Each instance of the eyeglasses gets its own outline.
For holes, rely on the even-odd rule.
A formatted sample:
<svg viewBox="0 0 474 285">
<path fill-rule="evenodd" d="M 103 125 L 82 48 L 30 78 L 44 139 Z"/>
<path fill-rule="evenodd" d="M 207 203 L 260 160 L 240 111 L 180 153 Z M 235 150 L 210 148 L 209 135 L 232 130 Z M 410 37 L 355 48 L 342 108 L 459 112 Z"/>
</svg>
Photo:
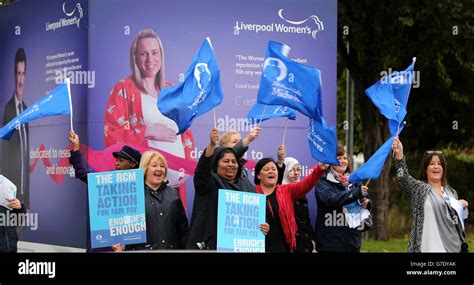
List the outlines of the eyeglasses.
<svg viewBox="0 0 474 285">
<path fill-rule="evenodd" d="M 428 150 L 430 151 L 426 151 L 426 154 L 442 154 L 442 151 Z"/>
</svg>

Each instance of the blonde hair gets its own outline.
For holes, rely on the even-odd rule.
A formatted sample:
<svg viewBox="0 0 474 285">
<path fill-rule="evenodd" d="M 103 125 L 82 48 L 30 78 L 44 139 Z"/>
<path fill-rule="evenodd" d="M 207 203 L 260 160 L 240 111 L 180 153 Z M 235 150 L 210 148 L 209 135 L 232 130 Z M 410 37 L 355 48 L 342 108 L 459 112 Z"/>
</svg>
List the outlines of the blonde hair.
<svg viewBox="0 0 474 285">
<path fill-rule="evenodd" d="M 223 147 L 225 145 L 229 143 L 232 135 L 239 134 L 239 132 L 233 131 L 227 131 L 220 137 L 219 142 L 219 146 Z"/>
<path fill-rule="evenodd" d="M 131 76 L 138 88 L 144 91 L 144 86 L 142 77 L 142 72 L 139 68 L 138 63 L 138 57 L 137 52 L 138 42 L 143 39 L 148 38 L 155 38 L 158 42 L 161 53 L 161 67 L 155 77 L 155 84 L 161 91 L 165 86 L 165 68 L 164 51 L 162 43 L 160 39 L 156 33 L 151 29 L 141 29 L 137 34 L 133 40 L 131 45 L 130 52 L 130 62 L 131 66 L 132 74 Z"/>
<path fill-rule="evenodd" d="M 160 153 L 156 151 L 146 151 L 142 154 L 141 158 L 139 168 L 143 169 L 145 174 L 145 178 L 146 178 L 146 174 L 149 166 L 151 162 L 154 158 L 157 158 L 163 162 L 165 166 L 165 179 L 168 171 L 168 165 L 166 160 L 164 156 Z"/>
</svg>

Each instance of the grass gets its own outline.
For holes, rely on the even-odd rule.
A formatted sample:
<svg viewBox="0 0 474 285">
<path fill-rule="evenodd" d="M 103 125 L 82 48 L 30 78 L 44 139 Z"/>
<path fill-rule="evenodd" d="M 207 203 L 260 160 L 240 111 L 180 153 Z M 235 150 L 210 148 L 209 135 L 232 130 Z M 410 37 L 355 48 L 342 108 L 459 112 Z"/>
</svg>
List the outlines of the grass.
<svg viewBox="0 0 474 285">
<path fill-rule="evenodd" d="M 370 239 L 363 239 L 362 244 L 361 252 L 376 252 L 380 253 L 387 252 L 402 252 L 406 253 L 408 246 L 408 238 L 404 238 L 400 239 L 391 239 L 387 241 L 378 241 Z M 474 234 L 467 234 L 467 241 L 469 245 L 469 250 L 471 253 L 474 252 Z"/>
<path fill-rule="evenodd" d="M 407 252 L 408 243 L 408 239 L 391 239 L 387 241 L 378 241 L 370 239 L 365 239 L 362 241 L 362 245 L 361 252 L 376 252 L 380 253 L 387 252 Z"/>
</svg>

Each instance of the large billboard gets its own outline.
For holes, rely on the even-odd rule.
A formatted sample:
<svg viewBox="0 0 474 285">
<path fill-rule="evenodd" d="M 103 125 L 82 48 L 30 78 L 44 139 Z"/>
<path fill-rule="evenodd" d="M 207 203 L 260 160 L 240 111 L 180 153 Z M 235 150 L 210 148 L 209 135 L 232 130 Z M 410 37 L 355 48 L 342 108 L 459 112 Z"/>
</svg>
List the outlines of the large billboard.
<svg viewBox="0 0 474 285">
<path fill-rule="evenodd" d="M 5 118 L 6 107 L 16 91 L 15 58 L 19 48 L 23 49 L 26 55 L 26 68 L 22 101 L 28 106 L 49 92 L 66 76 L 72 78 L 72 95 L 74 114 L 74 127 L 81 139 L 83 155 L 88 159 L 88 166 L 97 171 L 112 170 L 114 161 L 110 153 L 126 143 L 141 149 L 154 148 L 165 153 L 170 165 L 169 181 L 172 185 L 181 186 L 181 194 L 190 218 L 192 210 L 194 192 L 192 180 L 193 168 L 209 140 L 209 134 L 214 124 L 213 111 L 195 120 L 189 131 L 180 136 L 175 135 L 176 125 L 159 112 L 155 103 L 163 86 L 179 84 L 198 49 L 205 38 L 210 37 L 220 70 L 224 100 L 216 109 L 216 125 L 220 134 L 232 130 L 241 132 L 245 137 L 252 126 L 245 123 L 248 112 L 256 101 L 265 53 L 270 40 L 283 43 L 292 48 L 288 56 L 298 62 L 316 67 L 321 70 L 323 115 L 330 126 L 336 123 L 336 65 L 337 1 L 325 0 L 196 1 L 174 0 L 165 1 L 137 0 L 63 0 L 39 1 L 26 0 L 0 8 L 0 112 Z M 70 129 L 68 117 L 53 117 L 32 122 L 23 130 L 17 132 L 17 143 L 3 142 L 1 154 L 2 162 L 2 173 L 15 183 L 24 185 L 24 193 L 29 192 L 28 202 L 30 211 L 38 214 L 39 227 L 36 231 L 26 230 L 21 239 L 26 241 L 82 248 L 86 248 L 87 218 L 87 189 L 85 184 L 75 178 L 68 161 L 70 144 L 67 138 Z M 300 160 L 304 176 L 315 162 L 311 156 L 307 139 L 308 118 L 298 113 L 296 120 L 274 119 L 262 123 L 262 133 L 251 145 L 246 155 L 249 172 L 261 157 L 275 156 L 287 123 L 286 140 L 287 155 Z M 147 47 L 137 46 L 137 37 L 151 34 L 160 38 L 160 54 L 146 53 Z M 159 88 L 151 88 L 143 78 L 144 72 L 157 72 L 161 74 Z M 313 223 L 316 213 L 314 195 L 311 191 L 308 195 Z M 22 145 L 23 137 L 28 138 L 21 151 L 12 149 L 13 145 Z M 139 49 L 146 51 L 142 59 L 133 57 Z M 16 169 L 7 170 L 15 164 Z"/>
<path fill-rule="evenodd" d="M 161 65 L 165 83 L 175 85 L 181 82 L 188 67 L 204 39 L 210 37 L 221 73 L 222 87 L 224 94 L 223 103 L 216 108 L 216 125 L 221 135 L 225 131 L 239 131 L 245 137 L 252 126 L 245 123 L 245 118 L 256 100 L 265 54 L 269 40 L 284 43 L 292 48 L 288 56 L 298 62 L 314 66 L 321 70 L 323 89 L 323 115 L 330 126 L 336 123 L 336 63 L 337 1 L 224 1 L 208 0 L 196 2 L 180 0 L 176 1 L 149 1 L 105 0 L 101 1 L 90 1 L 89 57 L 90 69 L 95 71 L 96 81 L 95 88 L 89 90 L 89 102 L 93 102 L 88 109 L 90 146 L 95 149 L 103 149 L 117 143 L 137 143 L 136 139 L 127 139 L 123 132 L 115 139 L 113 130 L 121 129 L 117 125 L 122 124 L 126 134 L 132 131 L 134 121 L 138 124 L 142 118 L 147 126 L 156 122 L 164 124 L 155 129 L 175 129 L 172 122 L 155 113 L 152 118 L 147 118 L 146 102 L 153 104 L 154 100 L 140 91 L 134 92 L 128 80 L 133 73 L 131 65 L 131 50 L 134 39 L 145 30 L 152 30 L 161 40 L 164 55 Z M 214 124 L 213 111 L 195 120 L 190 133 L 170 138 L 163 136 L 141 143 L 175 155 L 177 162 L 181 158 L 196 161 L 209 142 L 209 134 Z M 250 170 L 254 162 L 263 157 L 276 157 L 277 148 L 282 143 L 286 119 L 275 119 L 263 122 L 261 136 L 251 144 L 246 156 Z M 315 162 L 311 157 L 307 139 L 308 118 L 298 113 L 296 121 L 289 121 L 285 141 L 288 155 L 296 158 L 301 162 L 304 176 Z M 181 173 L 186 170 L 176 169 L 170 178 L 172 184 L 186 179 L 186 205 L 190 216 L 194 196 L 192 178 Z M 121 90 L 125 90 L 128 96 L 135 96 L 135 104 L 120 107 L 113 98 L 119 96 Z M 315 216 L 314 194 L 310 193 L 310 209 Z M 117 109 L 129 109 L 131 114 L 124 112 Z"/>
<path fill-rule="evenodd" d="M 1 41 L 0 66 L 0 111 L 3 126 L 19 113 L 18 104 L 24 109 L 49 93 L 61 83 L 64 75 L 72 72 L 76 75 L 86 74 L 88 69 L 88 24 L 87 1 L 49 1 L 45 3 L 38 1 L 22 1 L 1 7 L 0 12 Z M 25 227 L 20 230 L 20 240 L 38 243 L 85 249 L 86 243 L 87 198 L 86 186 L 81 181 L 71 178 L 75 175 L 68 161 L 69 151 L 69 142 L 67 138 L 70 127 L 69 116 L 60 116 L 33 121 L 19 129 L 9 141 L 3 139 L 1 154 L 1 173 L 12 181 L 18 187 L 17 196 L 25 205 L 29 213 L 37 218 L 37 227 Z M 74 109 L 74 129 L 82 136 L 86 137 L 87 125 L 87 84 L 81 81 L 87 78 L 73 76 L 71 90 Z"/>
</svg>

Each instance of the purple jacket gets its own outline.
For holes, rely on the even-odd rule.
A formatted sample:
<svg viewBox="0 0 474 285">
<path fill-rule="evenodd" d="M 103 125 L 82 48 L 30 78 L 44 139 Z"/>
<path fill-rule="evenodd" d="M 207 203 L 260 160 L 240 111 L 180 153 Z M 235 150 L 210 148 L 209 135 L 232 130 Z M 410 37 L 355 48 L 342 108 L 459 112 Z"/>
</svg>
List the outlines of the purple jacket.
<svg viewBox="0 0 474 285">
<path fill-rule="evenodd" d="M 87 184 L 88 183 L 87 176 L 87 175 L 90 171 L 87 170 L 84 165 L 82 155 L 79 151 L 70 151 L 71 155 L 69 159 L 70 164 L 72 165 L 75 171 L 75 177 L 81 180 Z"/>
</svg>

